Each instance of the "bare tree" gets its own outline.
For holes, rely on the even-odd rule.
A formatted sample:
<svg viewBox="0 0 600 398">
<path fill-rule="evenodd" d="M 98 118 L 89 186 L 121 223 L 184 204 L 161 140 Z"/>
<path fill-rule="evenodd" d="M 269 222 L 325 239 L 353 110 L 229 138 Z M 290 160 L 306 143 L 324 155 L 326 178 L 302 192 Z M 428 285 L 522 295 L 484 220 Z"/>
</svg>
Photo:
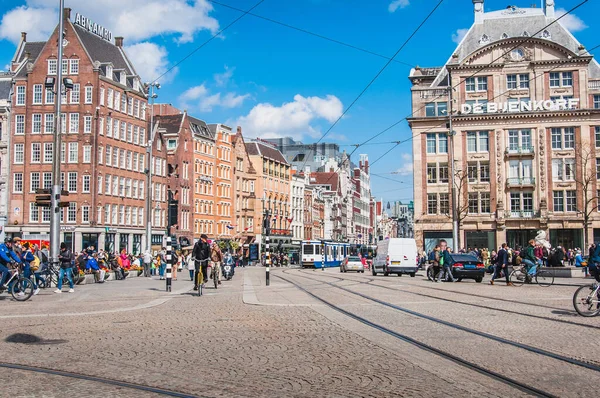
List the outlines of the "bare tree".
<svg viewBox="0 0 600 398">
<path fill-rule="evenodd" d="M 467 171 L 456 169 L 454 175 L 453 181 L 450 183 L 454 184 L 454 191 L 456 198 L 452 198 L 452 192 L 450 195 L 451 198 L 450 203 L 451 207 L 446 215 L 452 220 L 453 220 L 455 214 L 458 225 L 458 233 L 457 246 L 460 250 L 461 244 L 460 231 L 464 220 L 468 217 L 469 213 L 468 192 L 468 175 Z"/>
<path fill-rule="evenodd" d="M 583 234 L 583 249 L 586 250 L 588 245 L 587 238 L 590 226 L 590 220 L 592 215 L 598 208 L 598 193 L 593 191 L 593 184 L 597 177 L 595 167 L 596 163 L 595 156 L 596 158 L 595 149 L 590 145 L 581 148 L 575 155 L 575 166 L 576 170 L 572 170 L 571 165 L 567 164 L 565 168 L 565 172 L 569 173 L 573 176 L 576 183 L 576 191 L 582 193 L 583 203 L 577 203 L 578 212 L 582 213 L 584 219 Z M 577 169 L 579 165 L 581 168 Z"/>
</svg>

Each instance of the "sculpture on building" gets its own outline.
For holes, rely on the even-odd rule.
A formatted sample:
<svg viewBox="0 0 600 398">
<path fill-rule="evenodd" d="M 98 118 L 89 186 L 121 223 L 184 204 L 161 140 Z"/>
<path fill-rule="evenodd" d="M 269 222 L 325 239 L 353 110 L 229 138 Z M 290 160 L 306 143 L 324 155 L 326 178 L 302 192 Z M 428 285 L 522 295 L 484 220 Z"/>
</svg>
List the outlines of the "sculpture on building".
<svg viewBox="0 0 600 398">
<path fill-rule="evenodd" d="M 546 239 L 547 235 L 545 231 L 541 230 L 539 230 L 534 240 L 537 245 L 541 245 L 547 249 L 548 250 L 550 250 L 551 246 L 550 242 Z"/>
</svg>

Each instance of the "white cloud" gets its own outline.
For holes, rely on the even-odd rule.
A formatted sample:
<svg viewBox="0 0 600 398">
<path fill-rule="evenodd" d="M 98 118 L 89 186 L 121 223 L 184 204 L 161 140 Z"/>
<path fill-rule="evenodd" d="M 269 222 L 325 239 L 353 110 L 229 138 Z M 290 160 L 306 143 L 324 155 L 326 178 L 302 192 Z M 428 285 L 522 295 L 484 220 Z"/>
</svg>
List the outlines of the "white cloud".
<svg viewBox="0 0 600 398">
<path fill-rule="evenodd" d="M 73 7 L 74 12 L 78 12 L 111 30 L 115 36 L 124 36 L 127 42 L 140 42 L 160 35 L 171 34 L 175 35 L 176 41 L 182 43 L 193 41 L 194 35 L 200 31 L 205 30 L 215 33 L 219 27 L 219 22 L 208 14 L 214 9 L 211 4 L 205 0 L 113 0 L 93 1 L 66 0 L 66 7 Z M 32 40 L 46 40 L 58 22 L 57 0 L 26 0 L 26 5 L 15 8 L 5 13 L 0 24 L 0 38 L 7 39 L 15 43 L 19 41 L 21 31 L 27 31 Z"/>
<path fill-rule="evenodd" d="M 400 167 L 396 171 L 397 174 L 401 176 L 408 176 L 413 174 L 413 162 L 412 155 L 407 153 L 403 153 L 402 155 L 401 153 L 401 161 L 402 163 Z"/>
<path fill-rule="evenodd" d="M 457 29 L 452 35 L 452 41 L 456 43 L 456 44 L 460 44 L 460 43 L 466 35 L 468 33 L 469 29 Z"/>
<path fill-rule="evenodd" d="M 212 111 L 214 107 L 220 107 L 229 109 L 241 106 L 246 99 L 250 97 L 250 94 L 239 95 L 235 93 L 231 92 L 225 94 L 221 93 L 210 94 L 209 90 L 204 84 L 190 88 L 179 97 L 179 99 L 183 107 L 187 109 L 198 109 L 204 112 L 208 112 Z"/>
<path fill-rule="evenodd" d="M 391 2 L 388 7 L 389 12 L 394 13 L 397 9 L 402 8 L 404 8 L 410 5 L 410 1 L 408 0 L 395 0 Z"/>
<path fill-rule="evenodd" d="M 163 47 L 151 42 L 143 42 L 125 47 L 125 52 L 143 81 L 150 81 L 157 78 L 167 71 L 169 63 L 167 58 L 168 54 L 167 50 Z M 175 68 L 164 76 L 158 80 L 162 83 L 172 81 L 179 69 Z"/>
<path fill-rule="evenodd" d="M 572 32 L 576 32 L 584 30 L 588 27 L 582 19 L 577 16 L 573 14 L 568 14 L 558 21 L 568 30 Z M 559 18 L 567 13 L 567 10 L 559 7 L 556 11 L 556 17 Z"/>
<path fill-rule="evenodd" d="M 226 86 L 230 81 L 232 77 L 235 70 L 235 68 L 230 68 L 227 66 L 225 66 L 225 70 L 223 73 L 217 74 L 214 75 L 215 84 L 219 87 Z"/>
<path fill-rule="evenodd" d="M 238 119 L 235 123 L 243 127 L 250 137 L 259 137 L 267 138 L 290 136 L 299 140 L 304 135 L 316 134 L 319 129 L 312 124 L 319 119 L 323 119 L 331 123 L 341 116 L 343 109 L 342 103 L 336 96 L 328 95 L 324 98 L 318 97 L 304 97 L 296 94 L 293 102 L 284 103 L 280 106 L 275 106 L 269 103 L 262 103 L 257 105 L 245 116 Z"/>
</svg>

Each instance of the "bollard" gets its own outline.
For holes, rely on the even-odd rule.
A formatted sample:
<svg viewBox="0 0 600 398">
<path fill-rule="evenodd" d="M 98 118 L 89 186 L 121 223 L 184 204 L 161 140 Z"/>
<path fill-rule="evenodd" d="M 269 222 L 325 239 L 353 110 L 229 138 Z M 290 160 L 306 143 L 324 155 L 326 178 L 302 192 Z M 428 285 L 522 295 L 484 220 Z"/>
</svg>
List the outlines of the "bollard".
<svg viewBox="0 0 600 398">
<path fill-rule="evenodd" d="M 266 263 L 266 286 L 270 286 L 270 239 L 268 233 L 266 236 L 266 253 L 265 257 Z"/>
<path fill-rule="evenodd" d="M 321 245 L 321 249 L 322 263 L 322 271 L 325 271 L 325 257 L 324 248 L 324 244 L 322 241 Z"/>
<path fill-rule="evenodd" d="M 167 292 L 171 292 L 172 277 L 172 260 L 174 256 L 172 243 L 172 239 L 169 235 L 167 238 L 167 255 L 166 282 L 166 290 Z"/>
</svg>

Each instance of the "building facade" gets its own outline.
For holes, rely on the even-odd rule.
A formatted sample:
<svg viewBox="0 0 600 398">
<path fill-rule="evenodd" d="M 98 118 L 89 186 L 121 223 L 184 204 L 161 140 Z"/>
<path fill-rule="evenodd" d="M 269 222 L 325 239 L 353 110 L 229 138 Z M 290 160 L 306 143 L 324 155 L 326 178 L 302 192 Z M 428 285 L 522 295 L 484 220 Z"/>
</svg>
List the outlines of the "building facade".
<svg viewBox="0 0 600 398">
<path fill-rule="evenodd" d="M 354 184 L 353 201 L 353 228 L 354 242 L 358 244 L 372 244 L 374 241 L 373 230 L 371 226 L 371 217 L 370 204 L 371 200 L 370 181 L 368 155 L 362 153 L 360 156 L 359 167 L 354 169 L 353 184 Z"/>
<path fill-rule="evenodd" d="M 233 153 L 232 140 L 233 135 L 231 127 L 221 124 L 210 124 L 208 127 L 214 135 L 216 148 L 215 167 L 216 172 L 215 181 L 216 208 L 215 219 L 216 230 L 214 237 L 220 239 L 229 239 L 235 234 L 233 225 L 234 209 L 233 201 L 234 197 L 233 180 L 234 182 L 232 154 Z"/>
<path fill-rule="evenodd" d="M 296 173 L 293 169 L 290 183 L 291 191 L 291 226 L 292 236 L 295 243 L 301 242 L 304 238 L 304 210 L 305 202 L 304 198 L 305 194 L 305 179 L 303 175 Z"/>
<path fill-rule="evenodd" d="M 12 75 L 9 73 L 4 74 L 0 74 L 0 230 L 0 241 L 4 241 L 5 233 L 4 229 L 8 222 L 8 192 L 10 173 L 10 149 L 11 111 Z"/>
<path fill-rule="evenodd" d="M 10 225 L 6 231 L 15 235 L 49 237 L 50 207 L 36 207 L 35 201 L 36 189 L 51 189 L 52 180 L 53 134 L 56 126 L 62 134 L 61 163 L 63 189 L 68 190 L 69 207 L 62 209 L 61 240 L 77 251 L 91 245 L 113 251 L 124 248 L 129 252 L 139 253 L 145 245 L 145 197 L 149 193 L 144 172 L 147 166 L 146 146 L 148 125 L 146 116 L 147 98 L 138 75 L 123 49 L 123 38 L 116 38 L 114 44 L 70 21 L 70 9 L 65 9 L 64 56 L 62 65 L 57 65 L 58 28 L 46 42 L 27 42 L 24 33 L 11 64 L 15 82 L 11 133 L 12 174 L 9 203 Z M 153 206 L 155 230 L 151 238 L 153 243 L 162 244 L 166 217 L 166 191 L 165 176 L 158 172 L 156 202 Z M 58 67 L 62 68 L 65 78 L 73 79 L 73 89 L 61 95 L 56 95 L 44 85 L 46 77 L 56 77 Z M 54 106 L 58 96 L 63 104 L 61 121 L 54 120 Z M 157 153 L 162 168 L 166 164 L 166 158 Z"/>
<path fill-rule="evenodd" d="M 345 155 L 345 152 L 340 152 L 339 144 L 331 143 L 305 144 L 299 141 L 296 141 L 289 137 L 282 138 L 268 139 L 266 141 L 272 143 L 280 151 L 291 167 L 299 171 L 305 171 L 307 167 L 310 172 L 328 171 L 331 166 L 337 167 Z"/>
<path fill-rule="evenodd" d="M 258 205 L 256 194 L 256 188 L 257 172 L 249 157 L 244 139 L 242 135 L 242 130 L 239 126 L 236 133 L 232 138 L 233 155 L 235 159 L 234 175 L 235 181 L 235 196 L 234 200 L 235 208 L 235 222 L 237 239 L 243 244 L 245 248 L 256 239 L 257 232 L 260 232 L 260 224 L 256 224 L 255 219 L 255 210 Z M 246 249 L 244 251 L 244 257 L 249 257 Z"/>
<path fill-rule="evenodd" d="M 503 241 L 512 246 L 524 245 L 540 231 L 546 231 L 553 246 L 580 247 L 600 237 L 600 215 L 597 210 L 600 152 L 600 65 L 562 24 L 555 22 L 554 1 L 546 0 L 544 9 L 511 7 L 500 11 L 484 12 L 484 0 L 473 0 L 475 17 L 474 24 L 443 67 L 412 69 L 410 76 L 412 83 L 413 116 L 409 121 L 413 131 L 415 218 L 415 235 L 421 247 L 429 250 L 440 237 L 452 242 L 452 208 L 460 224 L 459 247 L 498 247 Z M 456 186 L 456 200 L 452 200 L 451 186 Z"/>
</svg>

